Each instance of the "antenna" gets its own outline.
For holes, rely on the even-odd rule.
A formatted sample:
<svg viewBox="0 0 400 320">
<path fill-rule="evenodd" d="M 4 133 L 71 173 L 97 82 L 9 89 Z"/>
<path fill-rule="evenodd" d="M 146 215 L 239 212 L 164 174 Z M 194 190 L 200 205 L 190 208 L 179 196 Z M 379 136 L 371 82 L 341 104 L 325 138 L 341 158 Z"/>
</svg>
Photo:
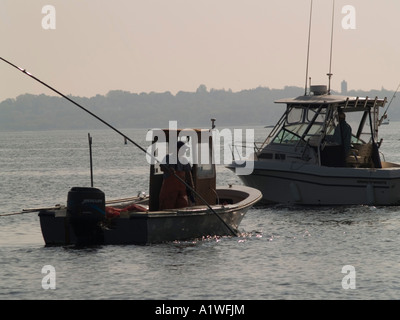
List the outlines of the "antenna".
<svg viewBox="0 0 400 320">
<path fill-rule="evenodd" d="M 308 43 L 307 55 L 306 70 L 305 88 L 305 94 L 303 95 L 307 95 L 307 85 L 308 77 L 309 61 L 310 43 L 311 34 L 311 30 L 312 14 L 313 0 L 311 0 L 310 7 L 310 13 L 309 26 Z"/>
<path fill-rule="evenodd" d="M 331 92 L 331 77 L 333 76 L 332 71 L 332 54 L 333 42 L 334 24 L 334 18 L 335 4 L 335 0 L 333 0 L 332 15 L 332 21 L 331 34 L 331 38 L 330 55 L 330 59 L 329 72 L 327 75 L 329 80 L 328 83 L 328 94 L 332 93 Z"/>
<path fill-rule="evenodd" d="M 90 169 L 91 183 L 91 187 L 93 187 L 93 169 L 92 152 L 92 138 L 89 132 L 88 134 L 89 149 L 90 161 Z"/>
</svg>

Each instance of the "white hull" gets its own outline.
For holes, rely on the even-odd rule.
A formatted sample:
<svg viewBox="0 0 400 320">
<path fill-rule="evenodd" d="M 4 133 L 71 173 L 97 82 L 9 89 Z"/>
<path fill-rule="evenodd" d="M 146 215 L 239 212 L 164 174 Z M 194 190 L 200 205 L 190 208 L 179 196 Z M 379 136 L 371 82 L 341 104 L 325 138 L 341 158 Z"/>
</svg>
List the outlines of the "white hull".
<svg viewBox="0 0 400 320">
<path fill-rule="evenodd" d="M 400 168 L 396 167 L 383 169 L 361 168 L 347 168 L 327 167 L 309 164 L 268 161 L 255 161 L 253 174 L 240 176 L 244 184 L 258 189 L 263 193 L 263 202 L 276 203 L 307 205 L 400 205 Z"/>
</svg>

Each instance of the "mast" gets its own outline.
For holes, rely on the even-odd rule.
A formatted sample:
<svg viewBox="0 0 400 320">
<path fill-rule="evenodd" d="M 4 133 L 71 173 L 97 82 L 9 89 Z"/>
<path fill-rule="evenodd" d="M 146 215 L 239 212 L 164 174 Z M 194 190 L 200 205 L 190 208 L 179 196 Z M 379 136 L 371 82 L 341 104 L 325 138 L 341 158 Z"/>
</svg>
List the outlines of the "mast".
<svg viewBox="0 0 400 320">
<path fill-rule="evenodd" d="M 331 37 L 330 54 L 330 58 L 329 73 L 327 74 L 328 78 L 328 93 L 330 96 L 331 92 L 331 77 L 333 76 L 332 71 L 332 56 L 333 42 L 334 24 L 334 18 L 335 4 L 335 0 L 333 0 L 332 14 L 332 18 Z"/>
<path fill-rule="evenodd" d="M 306 66 L 306 70 L 305 87 L 305 91 L 304 95 L 307 95 L 307 83 L 308 79 L 309 63 L 310 42 L 311 34 L 311 30 L 312 14 L 313 0 L 311 0 L 310 7 L 310 13 L 309 26 L 308 43 L 307 55 Z"/>
</svg>

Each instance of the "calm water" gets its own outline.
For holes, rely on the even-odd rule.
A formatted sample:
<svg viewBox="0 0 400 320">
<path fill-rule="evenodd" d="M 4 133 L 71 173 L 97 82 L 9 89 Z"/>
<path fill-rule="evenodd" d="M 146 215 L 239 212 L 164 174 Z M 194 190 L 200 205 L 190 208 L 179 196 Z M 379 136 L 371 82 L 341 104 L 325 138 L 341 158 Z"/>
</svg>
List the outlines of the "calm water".
<svg viewBox="0 0 400 320">
<path fill-rule="evenodd" d="M 294 208 L 283 206 L 254 207 L 246 215 L 241 225 L 242 237 L 227 237 L 145 246 L 105 246 L 83 249 L 44 246 L 37 213 L 0 217 L 0 299 L 238 299 L 252 300 L 267 299 L 400 299 L 400 293 L 400 207 L 357 206 L 333 208 Z M 59 203 L 65 204 L 68 191 L 72 186 L 90 186 L 89 157 L 87 131 L 51 131 L 47 132 L 0 132 L 0 214 L 18 212 L 25 208 L 52 206 Z M 131 196 L 148 189 L 148 167 L 143 155 L 135 146 L 123 144 L 123 139 L 111 130 L 95 130 L 90 133 L 93 137 L 94 185 L 105 192 L 107 199 Z M 381 128 L 381 136 L 384 140 L 381 150 L 389 161 L 400 161 L 400 145 L 398 123 L 392 123 Z M 51 264 L 56 270 L 56 290 L 42 289 L 42 268 Z M 355 289 L 343 289 L 342 280 L 347 274 L 342 273 L 342 267 L 352 265 L 355 271 Z M 220 166 L 217 184 L 240 183 L 233 173 Z M 126 135 L 147 148 L 145 137 L 146 130 L 125 130 Z M 256 132 L 258 137 L 263 137 L 267 129 L 259 128 Z"/>
</svg>

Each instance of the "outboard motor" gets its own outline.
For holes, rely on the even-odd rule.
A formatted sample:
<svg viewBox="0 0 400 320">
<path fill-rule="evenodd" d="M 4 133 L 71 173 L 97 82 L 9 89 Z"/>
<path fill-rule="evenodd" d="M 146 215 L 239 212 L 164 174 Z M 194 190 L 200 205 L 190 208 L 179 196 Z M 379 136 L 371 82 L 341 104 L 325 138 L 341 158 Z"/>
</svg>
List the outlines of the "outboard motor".
<svg viewBox="0 0 400 320">
<path fill-rule="evenodd" d="M 67 217 L 69 217 L 71 225 L 77 239 L 77 245 L 84 245 L 103 244 L 103 231 L 99 223 L 105 219 L 105 193 L 96 188 L 82 187 L 74 187 L 68 192 L 67 205 Z"/>
</svg>

